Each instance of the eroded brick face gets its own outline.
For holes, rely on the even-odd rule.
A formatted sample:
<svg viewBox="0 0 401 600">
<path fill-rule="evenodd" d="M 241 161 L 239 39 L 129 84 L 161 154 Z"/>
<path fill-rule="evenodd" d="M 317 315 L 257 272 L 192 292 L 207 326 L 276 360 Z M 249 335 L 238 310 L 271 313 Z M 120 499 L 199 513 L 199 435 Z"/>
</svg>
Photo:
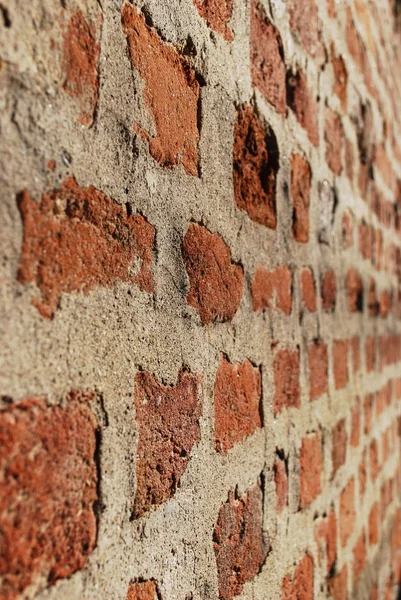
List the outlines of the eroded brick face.
<svg viewBox="0 0 401 600">
<path fill-rule="evenodd" d="M 319 30 L 317 4 L 316 4 L 315 0 L 306 0 L 301 4 L 296 0 L 289 0 L 288 6 L 290 25 L 291 28 L 296 34 L 309 54 L 314 57 L 319 58 L 319 54 L 322 50 L 319 40 Z"/>
<path fill-rule="evenodd" d="M 187 301 L 198 313 L 203 325 L 218 321 L 224 322 L 233 318 L 239 307 L 243 292 L 244 278 L 242 267 L 232 262 L 230 250 L 220 235 L 209 232 L 205 227 L 195 224 L 191 224 L 186 232 L 182 246 L 182 254 L 184 263 L 190 283 L 190 287 L 187 297 Z"/>
<path fill-rule="evenodd" d="M 265 309 L 270 309 L 280 311 L 286 315 L 290 315 L 292 306 L 292 276 L 290 270 L 284 266 L 269 272 L 265 267 L 258 267 L 252 281 L 251 288 L 253 307 L 253 311 L 262 311 Z"/>
<path fill-rule="evenodd" d="M 314 146 L 318 146 L 319 138 L 317 120 L 317 106 L 316 99 L 313 92 L 309 87 L 305 74 L 299 70 L 294 74 L 291 72 L 287 73 L 287 101 L 288 105 L 294 113 L 301 126 L 306 130 L 310 141 Z"/>
<path fill-rule="evenodd" d="M 148 26 L 132 5 L 125 3 L 122 12 L 122 27 L 127 40 L 129 53 L 132 64 L 146 84 L 143 93 L 145 105 L 154 123 L 156 135 L 152 135 L 137 123 L 134 126 L 136 133 L 148 142 L 150 155 L 161 165 L 167 167 L 183 166 L 187 174 L 198 176 L 198 148 L 199 134 L 197 120 L 199 93 L 199 85 L 193 70 L 182 56 L 170 45 L 163 42 L 154 29 Z"/>
<path fill-rule="evenodd" d="M 241 593 L 245 583 L 253 578 L 260 570 L 266 559 L 268 548 L 263 532 L 263 493 L 258 483 L 246 491 L 242 496 L 238 497 L 234 492 L 230 492 L 227 502 L 221 506 L 213 535 L 214 549 L 217 566 L 219 596 L 220 600 L 229 600 Z"/>
<path fill-rule="evenodd" d="M 311 186 L 311 170 L 308 162 L 301 156 L 297 154 L 291 154 L 291 196 L 293 203 L 293 224 L 292 228 L 294 239 L 299 242 L 306 243 L 309 239 L 309 232 L 310 228 L 309 219 L 310 192 Z"/>
<path fill-rule="evenodd" d="M 275 390 L 274 395 L 274 414 L 281 412 L 284 408 L 299 408 L 300 404 L 300 376 L 299 353 L 298 349 L 293 350 L 287 349 L 282 349 L 277 352 L 275 356 L 273 365 Z"/>
<path fill-rule="evenodd" d="M 181 370 L 176 386 L 165 386 L 149 373 L 139 372 L 135 379 L 135 397 L 136 419 L 139 429 L 139 436 L 136 455 L 136 492 L 133 510 L 134 518 L 142 517 L 152 508 L 156 508 L 174 495 L 180 483 L 180 479 L 188 463 L 193 445 L 200 441 L 199 421 L 202 413 L 202 394 L 201 377 Z"/>
<path fill-rule="evenodd" d="M 316 341 L 308 347 L 309 375 L 310 399 L 314 400 L 328 391 L 328 356 L 327 347 L 325 343 L 321 341 Z"/>
<path fill-rule="evenodd" d="M 273 105 L 277 112 L 283 115 L 286 115 L 286 74 L 283 45 L 280 34 L 276 27 L 268 20 L 261 6 L 254 1 L 251 6 L 251 26 L 250 45 L 252 82 L 254 86 L 260 90 L 266 101 Z"/>
<path fill-rule="evenodd" d="M 239 209 L 246 211 L 253 221 L 270 228 L 275 229 L 277 224 L 276 209 L 276 176 L 279 166 L 279 152 L 276 137 L 273 131 L 263 122 L 259 118 L 250 106 L 245 105 L 238 111 L 234 132 L 233 167 L 234 192 L 235 202 Z"/>
<path fill-rule="evenodd" d="M 33 303 L 43 317 L 52 318 L 58 306 L 63 293 L 71 294 L 81 291 L 85 293 L 98 286 L 109 287 L 118 281 L 136 284 L 142 291 L 153 292 L 153 279 L 151 269 L 153 261 L 154 228 L 143 216 L 128 214 L 125 206 L 121 206 L 93 187 L 83 188 L 72 177 L 63 182 L 60 188 L 44 194 L 40 203 L 36 203 L 25 189 L 17 199 L 23 226 L 23 238 L 17 279 L 22 283 L 35 283 L 41 295 L 33 299 Z"/>
<path fill-rule="evenodd" d="M 316 291 L 314 279 L 313 275 L 313 271 L 309 268 L 304 268 L 301 272 L 301 277 L 300 277 L 302 300 L 303 305 L 308 311 L 312 312 L 316 311 L 317 306 Z"/>
<path fill-rule="evenodd" d="M 40 586 L 53 584 L 56 580 L 68 577 L 85 566 L 96 543 L 97 528 L 95 512 L 95 504 L 98 498 L 97 486 L 98 474 L 95 460 L 97 423 L 89 405 L 92 395 L 71 392 L 65 400 L 65 406 L 48 406 L 45 399 L 28 399 L 0 410 L 0 525 L 0 559 L 1 597 L 10 600 L 19 598 L 26 588 L 37 581 Z"/>
<path fill-rule="evenodd" d="M 282 600 L 313 600 L 314 596 L 313 592 L 314 570 L 314 565 L 312 556 L 306 554 L 299 562 L 292 576 L 289 573 L 284 579 L 282 585 Z"/>
<path fill-rule="evenodd" d="M 229 28 L 228 23 L 231 17 L 233 6 L 233 0 L 194 0 L 194 3 L 197 8 L 199 13 L 206 21 L 210 28 L 223 36 L 228 41 L 232 41 L 233 37 L 233 31 Z"/>
<path fill-rule="evenodd" d="M 278 455 L 273 466 L 274 473 L 274 477 L 276 489 L 276 509 L 278 513 L 282 512 L 287 504 L 288 500 L 288 479 L 287 466 L 285 460 Z"/>
<path fill-rule="evenodd" d="M 236 363 L 232 364 L 223 356 L 217 371 L 214 390 L 215 432 L 215 447 L 218 452 L 225 452 L 250 435 L 258 428 L 262 427 L 261 408 L 261 374 L 259 369 L 246 360 L 242 363 Z"/>
<path fill-rule="evenodd" d="M 321 479 L 323 467 L 322 442 L 320 433 L 314 433 L 303 438 L 299 456 L 300 466 L 300 507 L 303 508 L 310 504 L 319 494 L 321 490 Z"/>
<path fill-rule="evenodd" d="M 325 131 L 326 153 L 326 161 L 330 168 L 336 175 L 340 175 L 342 171 L 342 155 L 343 139 L 344 135 L 342 122 L 340 116 L 331 110 L 327 108 L 325 116 Z"/>
<path fill-rule="evenodd" d="M 156 584 L 153 580 L 144 581 L 136 582 L 130 584 L 126 598 L 126 600 L 160 600 L 160 597 L 158 593 Z"/>
<path fill-rule="evenodd" d="M 330 312 L 335 309 L 337 287 L 335 274 L 333 270 L 329 270 L 324 273 L 322 280 L 321 288 L 322 302 L 322 307 L 325 312 Z"/>
</svg>

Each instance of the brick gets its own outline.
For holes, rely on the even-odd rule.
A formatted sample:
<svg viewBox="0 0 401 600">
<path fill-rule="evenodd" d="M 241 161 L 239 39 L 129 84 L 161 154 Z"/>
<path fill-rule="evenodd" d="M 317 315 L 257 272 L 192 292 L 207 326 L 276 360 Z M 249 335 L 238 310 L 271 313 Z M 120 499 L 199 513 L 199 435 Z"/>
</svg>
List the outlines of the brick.
<svg viewBox="0 0 401 600">
<path fill-rule="evenodd" d="M 299 69 L 294 75 L 290 70 L 287 74 L 287 104 L 294 113 L 301 126 L 305 129 L 312 144 L 317 147 L 319 143 L 319 137 L 317 119 L 318 110 L 316 98 L 308 87 L 308 83 L 305 74 Z"/>
<path fill-rule="evenodd" d="M 310 229 L 309 218 L 310 194 L 311 186 L 311 171 L 309 163 L 301 156 L 293 153 L 291 156 L 291 196 L 293 203 L 293 222 L 292 226 L 293 236 L 297 242 L 306 243 L 309 239 L 309 233 Z"/>
<path fill-rule="evenodd" d="M 357 397 L 355 405 L 352 411 L 351 418 L 351 435 L 350 440 L 351 446 L 356 448 L 359 446 L 360 438 L 360 425 L 361 421 L 360 406 L 360 401 L 358 397 Z"/>
<path fill-rule="evenodd" d="M 301 286 L 301 294 L 303 306 L 310 312 L 315 312 L 317 307 L 316 290 L 313 275 L 312 269 L 306 267 L 301 270 L 300 278 Z"/>
<path fill-rule="evenodd" d="M 334 477 L 337 471 L 345 462 L 346 458 L 347 442 L 348 438 L 347 437 L 346 424 L 345 419 L 341 419 L 332 430 L 332 462 L 333 468 L 332 473 L 332 477 Z"/>
<path fill-rule="evenodd" d="M 270 271 L 263 267 L 258 267 L 251 283 L 252 305 L 254 311 L 262 311 L 266 309 L 274 310 L 275 309 L 280 311 L 287 315 L 291 315 L 292 301 L 292 275 L 290 270 L 286 266 L 282 266 Z"/>
<path fill-rule="evenodd" d="M 359 250 L 363 258 L 372 261 L 373 257 L 374 240 L 373 235 L 373 231 L 371 227 L 363 221 L 359 226 Z"/>
<path fill-rule="evenodd" d="M 348 340 L 335 340 L 333 343 L 333 367 L 335 388 L 336 390 L 343 389 L 348 383 Z"/>
<path fill-rule="evenodd" d="M 392 306 L 392 297 L 389 291 L 384 291 L 379 294 L 379 314 L 381 318 L 386 318 L 389 316 Z"/>
<path fill-rule="evenodd" d="M 247 491 L 239 498 L 236 493 L 230 492 L 227 501 L 221 506 L 213 535 L 214 552 L 216 557 L 219 595 L 220 600 L 230 600 L 241 593 L 244 584 L 256 576 L 266 559 L 268 548 L 263 532 L 263 495 L 258 483 Z"/>
<path fill-rule="evenodd" d="M 146 581 L 141 581 L 135 582 L 130 584 L 127 595 L 126 600 L 161 600 L 158 592 L 156 583 L 152 580 L 148 580 Z"/>
<path fill-rule="evenodd" d="M 267 18 L 261 6 L 253 2 L 251 6 L 250 58 L 251 68 L 252 82 L 255 87 L 259 89 L 266 101 L 273 105 L 277 112 L 282 115 L 286 115 L 286 71 L 284 59 L 284 52 L 282 40 L 278 30 Z"/>
<path fill-rule="evenodd" d="M 342 154 L 344 135 L 342 122 L 340 116 L 328 108 L 326 108 L 325 115 L 325 134 L 324 134 L 326 146 L 326 160 L 329 167 L 335 175 L 340 175 L 342 171 Z"/>
<path fill-rule="evenodd" d="M 349 248 L 353 246 L 354 236 L 354 220 L 352 212 L 348 210 L 345 210 L 342 216 L 342 235 L 343 247 L 344 249 Z"/>
<path fill-rule="evenodd" d="M 334 310 L 336 302 L 336 278 L 335 274 L 333 270 L 328 270 L 323 274 L 321 286 L 322 303 L 322 307 L 325 312 L 331 312 Z"/>
<path fill-rule="evenodd" d="M 132 65 L 137 71 L 144 83 L 143 96 L 145 105 L 154 124 L 156 135 L 152 135 L 138 124 L 133 125 L 135 132 L 148 143 L 150 155 L 162 166 L 170 168 L 182 165 L 188 175 L 198 176 L 198 145 L 199 139 L 198 118 L 199 85 L 194 71 L 184 57 L 177 52 L 174 47 L 162 41 L 154 28 L 148 26 L 143 18 L 132 5 L 125 3 L 122 10 L 122 27 L 127 40 L 129 54 Z"/>
<path fill-rule="evenodd" d="M 102 21 L 101 16 L 96 23 L 91 24 L 87 22 L 82 11 L 78 9 L 74 11 L 70 17 L 66 30 L 63 36 L 62 65 L 64 76 L 63 91 L 75 100 L 79 113 L 78 120 L 84 127 L 90 127 L 93 123 L 99 95 L 99 79 L 98 66 L 100 51 L 100 38 Z"/>
<path fill-rule="evenodd" d="M 262 428 L 261 409 L 261 374 L 259 369 L 246 360 L 242 363 L 231 364 L 227 358 L 223 356 L 217 371 L 214 389 L 215 447 L 218 452 L 225 452 L 249 436 L 258 428 Z"/>
<path fill-rule="evenodd" d="M 366 367 L 366 371 L 369 372 L 373 371 L 375 367 L 375 336 L 368 336 L 365 341 L 365 349 Z"/>
<path fill-rule="evenodd" d="M 375 481 L 380 471 L 380 466 L 378 452 L 378 444 L 376 439 L 373 439 L 369 447 L 370 470 L 371 477 L 373 481 Z"/>
<path fill-rule="evenodd" d="M 288 501 L 288 479 L 287 466 L 285 460 L 280 457 L 280 455 L 277 455 L 273 467 L 274 476 L 276 491 L 276 509 L 277 513 L 281 513 L 287 505 Z"/>
<path fill-rule="evenodd" d="M 356 516 L 355 509 L 355 488 L 354 479 L 351 478 L 341 493 L 340 498 L 340 516 L 339 520 L 340 526 L 340 534 L 341 546 L 344 547 L 348 539 L 352 534 Z"/>
<path fill-rule="evenodd" d="M 64 407 L 48 405 L 44 398 L 30 398 L 0 410 L 0 485 L 2 489 L 0 500 L 0 533 L 2 549 L 0 562 L 1 598 L 16 599 L 32 584 L 40 588 L 67 577 L 86 566 L 89 556 L 95 547 L 97 532 L 95 505 L 98 498 L 97 488 L 98 476 L 96 463 L 97 441 L 97 422 L 89 406 L 92 394 L 72 391 L 64 401 Z"/>
<path fill-rule="evenodd" d="M 363 286 L 362 281 L 358 273 L 355 269 L 349 269 L 346 276 L 346 287 L 348 298 L 348 304 L 350 312 L 362 312 L 363 308 Z"/>
<path fill-rule="evenodd" d="M 379 537 L 378 525 L 379 521 L 378 512 L 378 505 L 376 501 L 373 506 L 369 514 L 368 531 L 368 535 L 369 545 L 374 545 L 378 543 Z"/>
<path fill-rule="evenodd" d="M 197 8 L 199 13 L 205 20 L 210 28 L 223 36 L 225 40 L 232 41 L 234 36 L 228 25 L 232 14 L 233 4 L 233 0 L 194 0 L 194 3 Z"/>
<path fill-rule="evenodd" d="M 365 434 L 369 435 L 372 429 L 372 421 L 373 411 L 374 399 L 372 394 L 368 394 L 365 398 L 364 402 L 365 424 L 364 430 Z"/>
<path fill-rule="evenodd" d="M 376 285 L 375 280 L 371 277 L 368 296 L 368 310 L 369 316 L 374 317 L 376 317 L 378 313 L 378 304 L 376 290 Z"/>
<path fill-rule="evenodd" d="M 36 203 L 25 189 L 18 197 L 18 206 L 23 226 L 23 238 L 17 278 L 22 283 L 35 283 L 42 296 L 34 298 L 33 303 L 41 315 L 51 319 L 59 305 L 63 293 L 71 294 L 81 291 L 86 294 L 97 286 L 112 287 L 116 281 L 136 284 L 140 289 L 149 293 L 153 292 L 153 279 L 151 269 L 154 259 L 154 228 L 143 216 L 129 214 L 126 207 L 119 205 L 92 186 L 85 188 L 79 186 L 74 178 L 70 177 L 62 183 L 60 188 L 44 194 L 40 203 Z"/>
<path fill-rule="evenodd" d="M 265 122 L 261 121 L 250 106 L 244 105 L 238 110 L 234 131 L 233 167 L 234 196 L 237 207 L 247 213 L 251 220 L 274 230 L 277 226 L 276 207 L 276 177 L 279 167 L 279 152 L 276 137 L 273 131 Z"/>
<path fill-rule="evenodd" d="M 330 48 L 330 58 L 334 76 L 334 86 L 333 90 L 340 100 L 341 104 L 343 110 L 346 111 L 347 107 L 347 93 L 348 73 L 344 59 L 342 55 L 337 55 L 335 51 L 335 47 L 332 41 Z"/>
<path fill-rule="evenodd" d="M 232 262 L 230 250 L 220 235 L 212 233 L 202 226 L 191 223 L 185 235 L 182 246 L 182 254 L 184 263 L 190 283 L 190 287 L 187 297 L 187 303 L 197 311 L 203 325 L 217 321 L 224 322 L 232 319 L 237 311 L 242 297 L 244 278 L 242 267 Z"/>
<path fill-rule="evenodd" d="M 310 504 L 321 492 L 321 476 L 323 469 L 322 442 L 321 436 L 318 432 L 307 436 L 303 438 L 300 453 L 300 509 L 304 508 Z"/>
<path fill-rule="evenodd" d="M 317 525 L 315 527 L 315 537 L 318 548 L 318 556 L 319 564 L 326 563 L 326 571 L 328 575 L 331 573 L 335 565 L 337 556 L 337 524 L 334 509 L 331 509 L 327 517 L 318 521 Z"/>
<path fill-rule="evenodd" d="M 291 30 L 295 32 L 305 50 L 314 58 L 322 61 L 324 54 L 324 50 L 319 38 L 319 26 L 317 5 L 314 0 L 305 0 L 301 5 L 295 0 L 289 0 L 288 7 L 290 26 Z"/>
<path fill-rule="evenodd" d="M 314 400 L 320 396 L 328 392 L 328 356 L 327 347 L 325 343 L 319 340 L 314 342 L 313 344 L 308 347 L 309 379 L 310 399 Z"/>
<path fill-rule="evenodd" d="M 176 385 L 170 386 L 159 383 L 156 378 L 146 372 L 139 372 L 135 378 L 135 397 L 136 419 L 139 429 L 136 466 L 136 492 L 133 510 L 133 518 L 143 517 L 152 507 L 156 508 L 173 496 L 188 463 L 193 445 L 200 441 L 200 430 L 199 421 L 202 413 L 201 394 L 201 377 L 181 370 Z"/>
<path fill-rule="evenodd" d="M 353 371 L 355 374 L 359 372 L 361 363 L 360 358 L 360 340 L 358 336 L 354 336 L 351 340 L 351 351 L 352 365 Z"/>
<path fill-rule="evenodd" d="M 274 413 L 277 414 L 285 408 L 300 408 L 300 375 L 299 350 L 282 349 L 276 353 L 273 364 L 275 392 L 274 395 Z"/>
<path fill-rule="evenodd" d="M 289 574 L 284 577 L 282 584 L 282 600 L 313 600 L 314 572 L 314 565 L 312 556 L 306 554 L 299 562 L 292 576 Z"/>
<path fill-rule="evenodd" d="M 367 455 L 366 450 L 364 450 L 358 471 L 359 483 L 359 488 L 361 499 L 365 493 L 366 489 L 367 472 L 366 457 Z"/>
<path fill-rule="evenodd" d="M 355 164 L 355 156 L 354 147 L 352 141 L 347 137 L 345 137 L 345 173 L 352 185 L 354 180 Z"/>
<path fill-rule="evenodd" d="M 356 583 L 360 576 L 366 565 L 366 546 L 365 535 L 366 534 L 362 533 L 357 542 L 353 550 L 354 562 L 354 582 Z"/>
<path fill-rule="evenodd" d="M 328 584 L 329 591 L 333 600 L 348 600 L 348 574 L 347 565 L 345 564 L 339 573 L 333 577 L 329 579 Z"/>
</svg>

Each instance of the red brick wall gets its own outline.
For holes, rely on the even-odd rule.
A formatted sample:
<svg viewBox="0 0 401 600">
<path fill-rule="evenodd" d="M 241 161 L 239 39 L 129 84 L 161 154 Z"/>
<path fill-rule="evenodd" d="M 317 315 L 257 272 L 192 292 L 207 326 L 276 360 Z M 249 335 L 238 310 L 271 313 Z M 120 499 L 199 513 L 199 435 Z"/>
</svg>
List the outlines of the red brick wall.
<svg viewBox="0 0 401 600">
<path fill-rule="evenodd" d="M 6 0 L 0 4 L 1 251 L 0 486 L 0 600 L 29 598 L 53 600 L 232 600 L 395 599 L 401 580 L 401 180 L 401 40 L 399 3 L 392 0 L 101 0 Z"/>
</svg>

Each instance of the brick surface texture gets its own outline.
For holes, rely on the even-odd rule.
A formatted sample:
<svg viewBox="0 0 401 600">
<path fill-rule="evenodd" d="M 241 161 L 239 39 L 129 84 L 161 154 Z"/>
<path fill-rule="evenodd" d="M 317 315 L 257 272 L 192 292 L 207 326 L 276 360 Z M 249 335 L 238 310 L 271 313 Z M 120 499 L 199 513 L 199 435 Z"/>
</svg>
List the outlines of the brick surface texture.
<svg viewBox="0 0 401 600">
<path fill-rule="evenodd" d="M 0 20 L 0 600 L 396 600 L 401 583 L 401 11 L 399 0 L 0 0 Z"/>
</svg>

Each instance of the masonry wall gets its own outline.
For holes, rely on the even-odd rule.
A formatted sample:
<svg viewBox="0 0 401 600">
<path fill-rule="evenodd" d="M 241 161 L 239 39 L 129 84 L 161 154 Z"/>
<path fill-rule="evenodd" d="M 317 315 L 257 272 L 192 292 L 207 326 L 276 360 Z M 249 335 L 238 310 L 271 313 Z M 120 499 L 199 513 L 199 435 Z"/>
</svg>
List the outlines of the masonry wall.
<svg viewBox="0 0 401 600">
<path fill-rule="evenodd" d="M 401 578 L 401 147 L 399 109 L 401 94 L 399 3 L 392 0 L 30 0 L 0 1 L 1 250 L 0 487 L 0 600 L 230 600 L 395 599 Z"/>
</svg>

